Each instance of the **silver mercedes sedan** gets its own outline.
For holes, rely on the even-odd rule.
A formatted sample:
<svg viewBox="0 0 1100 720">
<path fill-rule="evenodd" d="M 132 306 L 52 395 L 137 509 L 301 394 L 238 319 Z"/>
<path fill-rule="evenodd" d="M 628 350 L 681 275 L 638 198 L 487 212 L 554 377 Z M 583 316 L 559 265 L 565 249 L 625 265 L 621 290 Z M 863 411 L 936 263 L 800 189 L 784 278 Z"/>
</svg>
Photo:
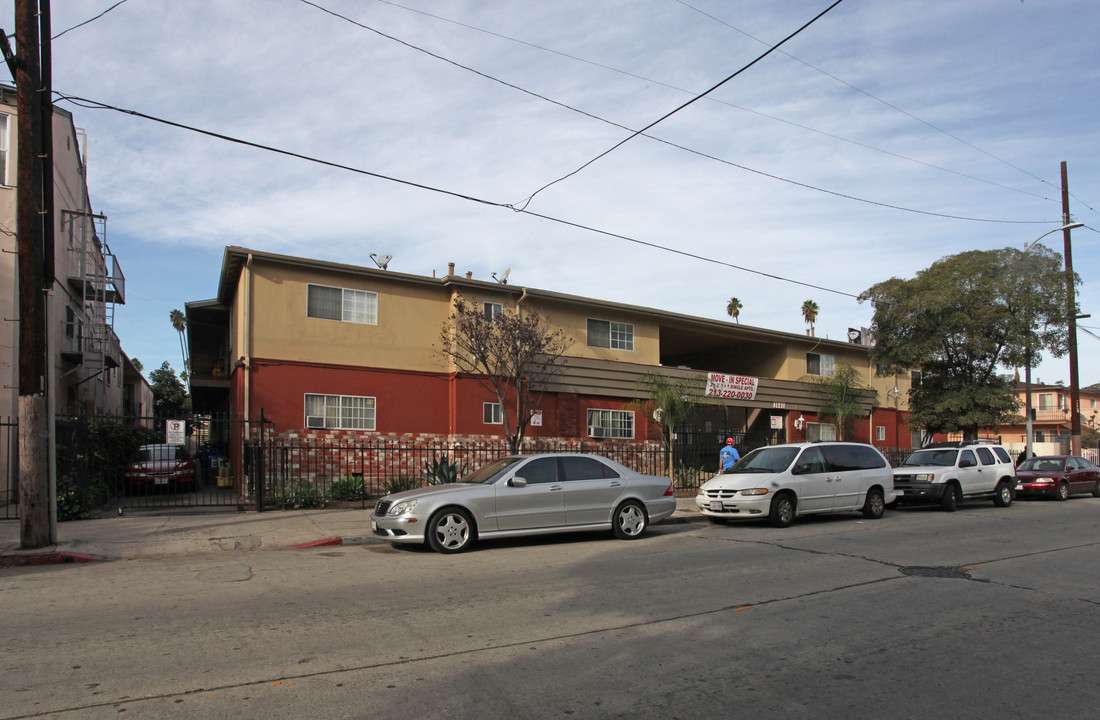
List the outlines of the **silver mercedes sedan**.
<svg viewBox="0 0 1100 720">
<path fill-rule="evenodd" d="M 371 533 L 392 543 L 425 543 L 440 553 L 456 553 L 468 549 L 476 540 L 562 532 L 608 530 L 621 539 L 638 539 L 650 524 L 666 519 L 676 510 L 676 501 L 670 479 L 641 474 L 604 457 L 584 454 L 543 454 L 501 457 L 455 483 L 430 486 L 388 495 L 379 500 L 371 517 Z"/>
</svg>

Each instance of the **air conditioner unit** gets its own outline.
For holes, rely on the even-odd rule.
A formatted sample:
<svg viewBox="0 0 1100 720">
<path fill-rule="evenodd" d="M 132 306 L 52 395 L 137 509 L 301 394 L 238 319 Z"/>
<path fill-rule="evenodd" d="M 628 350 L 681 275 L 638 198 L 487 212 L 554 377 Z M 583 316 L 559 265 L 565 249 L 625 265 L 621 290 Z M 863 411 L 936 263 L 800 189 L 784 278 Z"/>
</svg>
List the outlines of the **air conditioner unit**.
<svg viewBox="0 0 1100 720">
<path fill-rule="evenodd" d="M 588 433 L 590 437 L 598 438 L 602 438 L 607 436 L 607 429 L 602 426 L 589 426 Z"/>
<path fill-rule="evenodd" d="M 306 416 L 306 428 L 319 428 L 323 429 L 325 426 L 325 420 L 324 416 Z"/>
</svg>

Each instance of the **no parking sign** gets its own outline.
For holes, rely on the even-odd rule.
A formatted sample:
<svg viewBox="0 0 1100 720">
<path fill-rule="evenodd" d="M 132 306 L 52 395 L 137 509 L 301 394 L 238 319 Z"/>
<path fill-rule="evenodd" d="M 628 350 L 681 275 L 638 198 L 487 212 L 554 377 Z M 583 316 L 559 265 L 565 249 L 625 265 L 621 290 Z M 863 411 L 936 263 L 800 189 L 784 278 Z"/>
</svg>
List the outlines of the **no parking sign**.
<svg viewBox="0 0 1100 720">
<path fill-rule="evenodd" d="M 182 420 L 166 420 L 166 443 L 169 444 L 181 445 L 185 444 L 186 426 L 186 422 Z"/>
</svg>

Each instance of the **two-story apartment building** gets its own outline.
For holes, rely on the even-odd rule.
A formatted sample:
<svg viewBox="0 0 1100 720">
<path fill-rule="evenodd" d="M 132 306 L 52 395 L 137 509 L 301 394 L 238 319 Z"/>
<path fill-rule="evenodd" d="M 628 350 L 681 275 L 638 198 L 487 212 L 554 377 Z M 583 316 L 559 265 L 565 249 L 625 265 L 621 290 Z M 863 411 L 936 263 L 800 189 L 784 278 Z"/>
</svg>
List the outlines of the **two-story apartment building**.
<svg viewBox="0 0 1100 720">
<path fill-rule="evenodd" d="M 831 438 L 832 426 L 820 420 L 822 397 L 807 375 L 830 376 L 838 363 L 850 364 L 861 372 L 863 416 L 856 424 L 855 439 L 891 447 L 911 445 L 904 423 L 909 376 L 877 377 L 864 345 L 772 330 L 475 278 L 449 264 L 445 273 L 430 277 L 231 247 L 225 250 L 216 299 L 187 303 L 192 403 L 198 412 L 225 413 L 236 419 L 256 420 L 262 411 L 280 434 L 319 439 L 358 436 L 409 441 L 471 442 L 504 436 L 496 399 L 472 378 L 457 372 L 437 350 L 457 296 L 483 307 L 486 312 L 534 312 L 573 341 L 560 372 L 546 384 L 527 438 L 606 442 L 653 442 L 661 437 L 658 423 L 635 405 L 645 398 L 636 381 L 652 371 L 687 380 L 702 392 L 708 385 L 733 375 L 752 384 L 753 392 L 738 399 L 714 399 L 695 421 L 693 430 L 761 438 L 757 443 Z"/>
<path fill-rule="evenodd" d="M 1069 452 L 1071 419 L 1070 408 L 1070 388 L 1061 384 L 1031 384 L 1032 428 L 1032 450 L 1036 455 L 1065 454 Z M 1015 382 L 1014 389 L 1018 398 L 1020 413 L 1019 422 L 1003 427 L 999 431 L 1005 445 L 1014 453 L 1022 452 L 1026 443 L 1025 411 L 1027 400 L 1027 391 L 1025 383 Z M 1080 392 L 1080 421 L 1083 429 L 1100 430 L 1100 392 L 1083 388 Z M 1096 448 L 1085 447 L 1084 453 L 1096 461 Z"/>
</svg>

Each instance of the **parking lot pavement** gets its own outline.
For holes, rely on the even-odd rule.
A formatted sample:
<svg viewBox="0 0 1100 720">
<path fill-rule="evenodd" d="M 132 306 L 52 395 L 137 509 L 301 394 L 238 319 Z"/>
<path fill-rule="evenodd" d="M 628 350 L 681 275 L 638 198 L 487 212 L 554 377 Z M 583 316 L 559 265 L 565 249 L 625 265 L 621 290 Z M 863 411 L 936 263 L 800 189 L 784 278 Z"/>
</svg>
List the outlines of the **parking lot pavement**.
<svg viewBox="0 0 1100 720">
<path fill-rule="evenodd" d="M 260 512 L 221 508 L 173 508 L 170 512 L 127 510 L 125 515 L 57 523 L 57 543 L 31 550 L 20 549 L 20 525 L 18 520 L 0 520 L 0 566 L 44 564 L 149 558 L 219 552 L 300 549 L 322 546 L 378 542 L 369 531 L 369 508 L 338 509 L 278 510 Z M 678 509 L 665 523 L 690 522 L 703 519 L 695 509 L 694 498 L 678 498 Z"/>
</svg>

